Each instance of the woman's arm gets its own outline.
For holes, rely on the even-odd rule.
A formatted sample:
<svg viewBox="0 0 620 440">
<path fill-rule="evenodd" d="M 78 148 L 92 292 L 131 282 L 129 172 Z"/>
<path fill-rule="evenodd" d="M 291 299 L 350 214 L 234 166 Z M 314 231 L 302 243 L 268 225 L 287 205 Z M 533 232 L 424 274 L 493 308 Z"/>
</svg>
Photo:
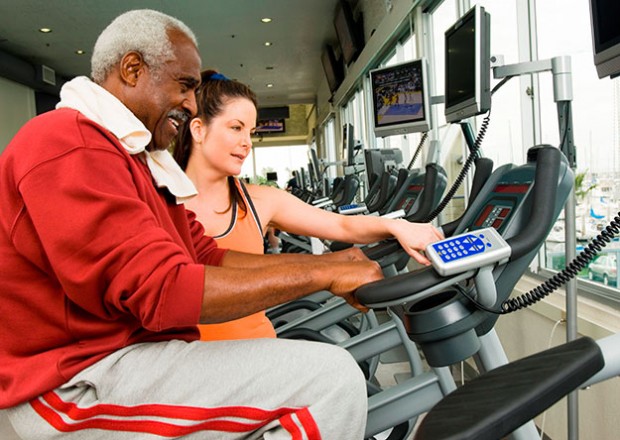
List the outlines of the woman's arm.
<svg viewBox="0 0 620 440">
<path fill-rule="evenodd" d="M 362 215 L 348 216 L 329 212 L 312 206 L 304 202 L 284 191 L 264 186 L 252 186 L 250 190 L 252 198 L 264 225 L 268 224 L 284 231 L 296 234 L 360 244 L 372 243 L 391 237 L 396 238 L 410 256 L 420 263 L 426 265 L 430 264 L 426 257 L 420 253 L 428 244 L 443 238 L 439 230 L 430 224 L 424 223 L 412 223 L 402 219 L 389 219 L 376 216 L 366 216 Z"/>
</svg>

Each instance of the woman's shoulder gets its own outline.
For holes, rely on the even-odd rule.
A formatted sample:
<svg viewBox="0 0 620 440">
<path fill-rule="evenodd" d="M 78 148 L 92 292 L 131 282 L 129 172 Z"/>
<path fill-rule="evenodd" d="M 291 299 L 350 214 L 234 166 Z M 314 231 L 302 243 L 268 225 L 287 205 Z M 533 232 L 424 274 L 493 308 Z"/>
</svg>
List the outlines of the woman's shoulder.
<svg viewBox="0 0 620 440">
<path fill-rule="evenodd" d="M 267 185 L 263 185 L 244 183 L 243 184 L 251 195 L 276 194 L 280 194 L 285 191 L 275 187 Z"/>
<path fill-rule="evenodd" d="M 249 184 L 245 184 L 248 194 L 257 207 L 266 208 L 270 210 L 277 209 L 287 202 L 287 198 L 290 194 L 284 190 L 274 187 L 266 185 Z"/>
</svg>

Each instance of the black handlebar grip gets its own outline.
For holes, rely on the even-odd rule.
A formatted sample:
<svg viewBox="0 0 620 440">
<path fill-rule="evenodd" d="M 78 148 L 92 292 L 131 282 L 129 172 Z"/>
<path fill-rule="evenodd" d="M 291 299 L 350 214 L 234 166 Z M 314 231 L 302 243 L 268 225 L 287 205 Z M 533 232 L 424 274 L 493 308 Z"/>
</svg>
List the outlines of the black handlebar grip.
<svg viewBox="0 0 620 440">
<path fill-rule="evenodd" d="M 428 216 L 434 207 L 433 204 L 437 190 L 437 184 L 436 186 L 439 166 L 433 163 L 426 165 L 425 171 L 424 188 L 420 197 L 422 198 L 420 202 L 418 210 L 414 213 L 406 218 L 409 222 L 417 222 L 421 221 Z"/>
<path fill-rule="evenodd" d="M 447 279 L 438 274 L 432 266 L 428 266 L 421 269 L 387 278 L 363 285 L 356 291 L 355 295 L 358 301 L 362 304 L 373 304 L 396 300 L 421 292 Z"/>
<path fill-rule="evenodd" d="M 528 150 L 528 162 L 533 159 L 532 155 L 536 155 L 536 164 L 535 179 L 533 189 L 533 199 L 530 219 L 527 226 L 517 235 L 508 239 L 507 243 L 511 246 L 512 251 L 510 259 L 515 260 L 537 248 L 546 237 L 549 231 L 549 226 L 552 222 L 554 215 L 560 165 L 562 158 L 561 150 L 549 145 L 541 145 Z"/>
</svg>

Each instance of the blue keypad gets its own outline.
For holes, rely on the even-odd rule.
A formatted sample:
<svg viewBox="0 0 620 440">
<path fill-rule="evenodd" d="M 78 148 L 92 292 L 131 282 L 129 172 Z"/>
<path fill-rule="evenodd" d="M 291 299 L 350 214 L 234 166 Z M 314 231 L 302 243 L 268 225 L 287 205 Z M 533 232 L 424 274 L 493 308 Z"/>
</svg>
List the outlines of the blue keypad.
<svg viewBox="0 0 620 440">
<path fill-rule="evenodd" d="M 484 252 L 486 247 L 491 247 L 491 243 L 485 242 L 484 234 L 468 234 L 470 235 L 460 236 L 457 238 L 445 240 L 439 243 L 434 244 L 433 247 L 442 260 L 442 261 L 447 262 L 458 260 L 466 257 Z"/>
</svg>

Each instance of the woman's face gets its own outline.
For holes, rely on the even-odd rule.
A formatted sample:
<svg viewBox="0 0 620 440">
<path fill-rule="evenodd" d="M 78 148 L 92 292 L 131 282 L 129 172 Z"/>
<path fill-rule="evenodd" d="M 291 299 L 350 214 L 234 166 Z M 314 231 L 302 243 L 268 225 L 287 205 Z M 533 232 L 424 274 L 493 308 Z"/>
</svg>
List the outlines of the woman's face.
<svg viewBox="0 0 620 440">
<path fill-rule="evenodd" d="M 192 130 L 194 143 L 192 156 L 198 153 L 202 158 L 203 165 L 213 172 L 214 171 L 226 176 L 236 176 L 240 174 L 242 165 L 249 154 L 252 146 L 251 135 L 255 132 L 257 112 L 253 102 L 245 98 L 237 98 L 225 99 L 221 113 L 208 122 L 200 120 L 201 124 L 193 123 Z"/>
</svg>

